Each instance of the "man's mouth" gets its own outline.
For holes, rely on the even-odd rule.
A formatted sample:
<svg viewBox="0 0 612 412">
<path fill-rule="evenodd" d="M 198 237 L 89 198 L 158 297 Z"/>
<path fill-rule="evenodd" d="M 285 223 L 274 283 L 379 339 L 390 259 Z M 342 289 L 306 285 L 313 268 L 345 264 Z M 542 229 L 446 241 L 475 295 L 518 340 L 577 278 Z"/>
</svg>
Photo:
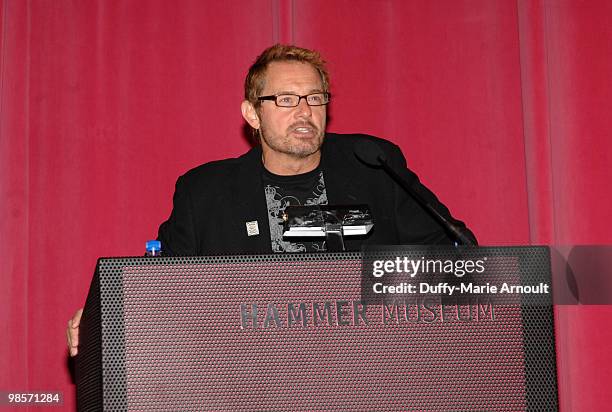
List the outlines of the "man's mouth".
<svg viewBox="0 0 612 412">
<path fill-rule="evenodd" d="M 308 125 L 298 125 L 300 126 L 295 126 L 291 128 L 291 131 L 297 134 L 306 135 L 315 133 L 316 129 L 314 126 Z"/>
</svg>

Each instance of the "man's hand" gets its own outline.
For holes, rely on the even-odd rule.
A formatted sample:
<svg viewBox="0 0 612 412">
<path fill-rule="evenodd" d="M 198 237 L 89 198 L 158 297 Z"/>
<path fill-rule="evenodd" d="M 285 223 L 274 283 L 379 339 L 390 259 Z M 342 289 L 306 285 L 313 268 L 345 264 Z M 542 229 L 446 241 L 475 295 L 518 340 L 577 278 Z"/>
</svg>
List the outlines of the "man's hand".
<svg viewBox="0 0 612 412">
<path fill-rule="evenodd" d="M 73 357 L 77 355 L 78 351 L 79 332 L 79 328 L 81 317 L 83 312 L 83 308 L 78 310 L 68 322 L 68 325 L 66 331 L 67 342 L 70 354 Z"/>
</svg>

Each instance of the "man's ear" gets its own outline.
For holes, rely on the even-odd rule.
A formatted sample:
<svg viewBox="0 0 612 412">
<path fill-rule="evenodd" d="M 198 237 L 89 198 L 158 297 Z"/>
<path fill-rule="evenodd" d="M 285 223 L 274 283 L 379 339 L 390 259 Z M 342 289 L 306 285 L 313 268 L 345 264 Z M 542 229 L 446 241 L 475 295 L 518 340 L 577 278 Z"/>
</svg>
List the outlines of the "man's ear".
<svg viewBox="0 0 612 412">
<path fill-rule="evenodd" d="M 255 108 L 251 102 L 244 100 L 241 104 L 241 111 L 243 117 L 250 126 L 254 129 L 260 129 L 260 122 L 259 117 Z"/>
</svg>

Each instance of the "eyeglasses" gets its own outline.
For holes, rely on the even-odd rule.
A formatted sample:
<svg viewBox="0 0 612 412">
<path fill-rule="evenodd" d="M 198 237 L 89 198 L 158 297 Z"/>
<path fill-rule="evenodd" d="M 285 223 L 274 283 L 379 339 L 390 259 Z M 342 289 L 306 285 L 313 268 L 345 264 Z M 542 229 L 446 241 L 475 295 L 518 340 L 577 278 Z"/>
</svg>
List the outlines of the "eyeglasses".
<svg viewBox="0 0 612 412">
<path fill-rule="evenodd" d="M 330 93 L 326 92 L 319 92 L 317 93 L 313 93 L 306 95 L 284 94 L 266 96 L 262 96 L 258 97 L 259 101 L 269 100 L 275 102 L 276 106 L 283 107 L 297 107 L 302 99 L 304 98 L 309 106 L 320 106 L 328 104 L 330 99 Z"/>
</svg>

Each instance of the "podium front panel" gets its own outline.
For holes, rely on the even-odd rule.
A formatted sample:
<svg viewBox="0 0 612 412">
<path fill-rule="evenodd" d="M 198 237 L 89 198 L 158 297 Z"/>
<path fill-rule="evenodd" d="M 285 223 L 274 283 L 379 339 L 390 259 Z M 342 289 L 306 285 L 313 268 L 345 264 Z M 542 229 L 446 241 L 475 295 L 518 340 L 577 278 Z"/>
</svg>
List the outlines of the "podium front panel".
<svg viewBox="0 0 612 412">
<path fill-rule="evenodd" d="M 485 300 L 453 303 L 402 299 L 380 305 L 363 302 L 361 294 L 361 253 L 212 257 L 120 258 L 100 259 L 85 310 L 77 388 L 79 408 L 113 410 L 482 410 L 494 411 L 557 410 L 553 318 L 551 306 L 499 305 Z M 546 252 L 537 248 L 479 248 L 495 256 L 515 260 L 519 278 L 533 280 L 549 278 Z"/>
</svg>

